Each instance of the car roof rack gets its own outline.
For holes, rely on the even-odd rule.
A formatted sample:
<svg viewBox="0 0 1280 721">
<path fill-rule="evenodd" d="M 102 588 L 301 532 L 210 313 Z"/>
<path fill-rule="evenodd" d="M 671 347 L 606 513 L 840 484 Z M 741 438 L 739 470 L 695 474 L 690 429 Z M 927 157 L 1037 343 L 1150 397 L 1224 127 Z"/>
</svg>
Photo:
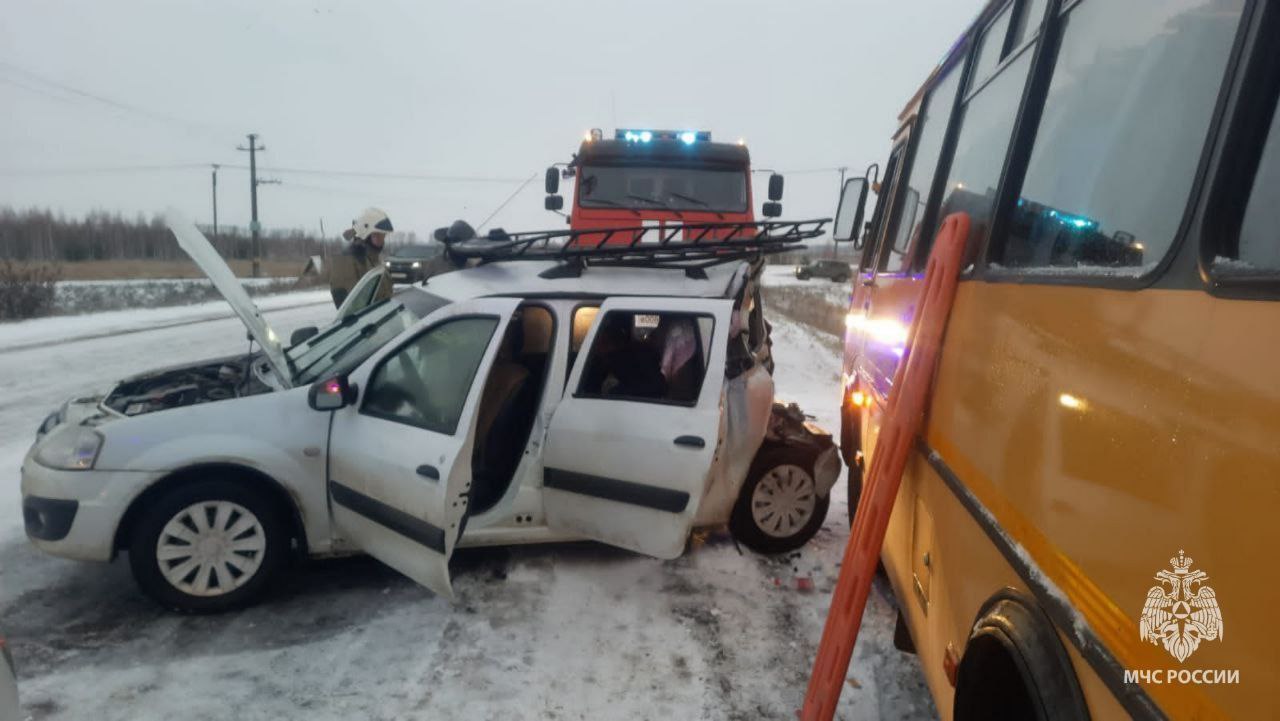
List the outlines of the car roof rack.
<svg viewBox="0 0 1280 721">
<path fill-rule="evenodd" d="M 452 241 L 444 239 L 448 255 L 460 266 L 473 259 L 481 263 L 522 260 L 559 261 L 563 264 L 541 273 L 544 278 L 577 277 L 589 266 L 664 268 L 684 270 L 689 277 L 706 278 L 705 269 L 714 265 L 806 248 L 799 241 L 820 236 L 830 218 L 812 220 L 699 223 L 658 225 L 641 227 L 564 230 L 511 233 L 496 228 L 484 236 Z"/>
</svg>

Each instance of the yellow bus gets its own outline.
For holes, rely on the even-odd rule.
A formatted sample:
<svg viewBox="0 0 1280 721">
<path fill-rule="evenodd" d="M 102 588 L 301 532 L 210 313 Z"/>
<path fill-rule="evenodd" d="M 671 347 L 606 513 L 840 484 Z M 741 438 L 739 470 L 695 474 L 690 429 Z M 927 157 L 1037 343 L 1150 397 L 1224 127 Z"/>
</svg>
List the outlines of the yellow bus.
<svg viewBox="0 0 1280 721">
<path fill-rule="evenodd" d="M 1280 2 L 1262 0 L 1001 0 L 987 4 L 905 108 L 879 179 L 879 203 L 868 223 L 861 223 L 867 179 L 848 181 L 837 210 L 836 237 L 863 249 L 846 322 L 842 446 L 848 464 L 851 506 L 857 497 L 897 366 L 910 351 L 907 334 L 931 241 L 944 216 L 962 211 L 972 219 L 967 255 L 918 446 L 907 466 L 882 551 L 884 569 L 899 601 L 902 646 L 914 647 L 943 718 L 1280 718 L 1280 582 L 1270 573 L 1280 541 L 1280 117 Z"/>
</svg>

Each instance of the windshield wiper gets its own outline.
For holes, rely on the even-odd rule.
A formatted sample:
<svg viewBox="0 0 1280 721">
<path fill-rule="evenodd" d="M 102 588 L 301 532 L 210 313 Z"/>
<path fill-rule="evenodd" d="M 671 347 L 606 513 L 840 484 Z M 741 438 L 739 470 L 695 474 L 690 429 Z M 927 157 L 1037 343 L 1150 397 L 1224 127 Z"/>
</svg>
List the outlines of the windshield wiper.
<svg viewBox="0 0 1280 721">
<path fill-rule="evenodd" d="M 613 200 L 602 198 L 585 199 L 592 203 L 598 203 L 627 210 L 639 217 L 641 214 L 635 209 Z"/>
<path fill-rule="evenodd" d="M 711 209 L 710 208 L 710 204 L 701 199 L 676 192 L 668 191 L 669 195 L 686 201 L 694 203 L 702 207 L 710 209 L 708 211 L 715 213 L 719 219 L 723 220 L 724 216 L 721 212 Z"/>
<path fill-rule="evenodd" d="M 674 213 L 683 221 L 684 217 L 680 211 L 670 206 L 666 203 L 658 199 L 650 197 L 632 194 L 628 194 L 627 197 L 632 199 L 644 201 L 654 204 L 664 209 Z"/>
<path fill-rule="evenodd" d="M 404 305 L 399 305 L 395 311 L 384 316 L 376 321 L 364 325 L 354 337 L 330 356 L 330 361 L 335 362 L 357 345 L 371 336 L 383 325 L 395 317 L 404 309 Z"/>
</svg>

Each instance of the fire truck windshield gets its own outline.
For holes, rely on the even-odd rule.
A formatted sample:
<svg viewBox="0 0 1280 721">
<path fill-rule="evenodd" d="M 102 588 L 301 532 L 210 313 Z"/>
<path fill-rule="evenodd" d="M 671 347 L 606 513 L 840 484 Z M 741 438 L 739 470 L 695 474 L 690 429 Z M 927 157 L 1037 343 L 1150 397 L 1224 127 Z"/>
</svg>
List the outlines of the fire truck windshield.
<svg viewBox="0 0 1280 721">
<path fill-rule="evenodd" d="M 580 168 L 577 195 L 578 204 L 584 208 L 617 208 L 742 213 L 748 211 L 748 188 L 746 171 L 660 166 L 608 165 L 588 165 Z"/>
</svg>

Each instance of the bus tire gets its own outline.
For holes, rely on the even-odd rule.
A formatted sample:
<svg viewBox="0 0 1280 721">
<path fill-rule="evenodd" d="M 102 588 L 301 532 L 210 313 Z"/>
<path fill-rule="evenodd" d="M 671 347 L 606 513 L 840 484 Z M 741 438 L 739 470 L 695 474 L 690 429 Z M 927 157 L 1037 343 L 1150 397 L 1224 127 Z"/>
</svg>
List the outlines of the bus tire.
<svg viewBox="0 0 1280 721">
<path fill-rule="evenodd" d="M 1053 624 L 1034 601 L 1021 592 L 1006 589 L 987 602 L 974 624 L 957 670 L 953 714 L 956 721 L 997 718 L 1036 719 L 1046 721 L 1088 720 L 1089 715 L 1075 672 Z"/>
</svg>

